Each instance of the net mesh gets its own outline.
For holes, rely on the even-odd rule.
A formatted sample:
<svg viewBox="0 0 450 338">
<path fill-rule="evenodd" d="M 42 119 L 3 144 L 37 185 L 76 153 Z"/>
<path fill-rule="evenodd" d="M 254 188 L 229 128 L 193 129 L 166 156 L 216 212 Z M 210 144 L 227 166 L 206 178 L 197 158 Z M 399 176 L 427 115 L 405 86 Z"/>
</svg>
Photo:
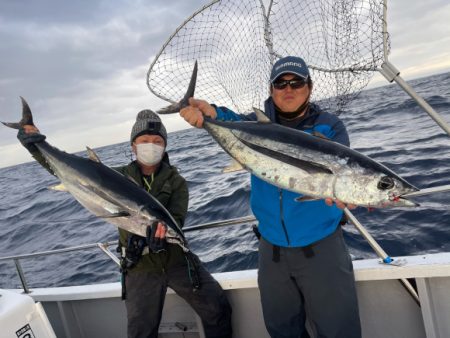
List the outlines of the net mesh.
<svg viewBox="0 0 450 338">
<path fill-rule="evenodd" d="M 268 1 L 264 3 L 260 0 L 216 0 L 205 6 L 188 18 L 174 33 L 163 46 L 151 65 L 147 75 L 148 88 L 157 96 L 170 102 L 177 102 L 182 98 L 187 88 L 195 60 L 198 60 L 198 75 L 195 96 L 213 103 L 226 106 L 238 112 L 249 112 L 254 106 L 263 110 L 263 103 L 269 94 L 269 75 L 273 64 L 278 58 L 289 55 L 301 56 L 309 66 L 314 85 L 311 99 L 329 111 L 339 114 L 345 107 L 368 83 L 373 74 L 384 61 L 383 17 L 383 1 L 365 0 Z M 386 51 L 390 50 L 386 32 Z"/>
</svg>

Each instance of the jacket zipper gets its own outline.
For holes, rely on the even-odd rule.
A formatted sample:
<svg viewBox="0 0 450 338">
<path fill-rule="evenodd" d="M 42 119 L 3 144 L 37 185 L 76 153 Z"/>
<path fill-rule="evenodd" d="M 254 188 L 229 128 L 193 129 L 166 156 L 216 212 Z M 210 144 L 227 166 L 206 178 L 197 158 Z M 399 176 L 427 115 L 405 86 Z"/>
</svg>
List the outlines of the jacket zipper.
<svg viewBox="0 0 450 338">
<path fill-rule="evenodd" d="M 290 242 L 287 230 L 285 224 L 283 214 L 282 194 L 282 189 L 279 188 L 279 193 L 280 211 L 280 219 L 283 230 L 284 231 L 288 246 L 290 246 Z"/>
</svg>

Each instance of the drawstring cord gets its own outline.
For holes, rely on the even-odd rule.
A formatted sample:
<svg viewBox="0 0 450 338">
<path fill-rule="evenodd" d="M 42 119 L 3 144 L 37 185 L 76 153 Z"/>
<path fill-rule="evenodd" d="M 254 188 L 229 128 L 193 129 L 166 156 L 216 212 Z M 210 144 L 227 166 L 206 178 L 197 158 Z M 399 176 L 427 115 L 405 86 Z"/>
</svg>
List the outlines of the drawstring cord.
<svg viewBox="0 0 450 338">
<path fill-rule="evenodd" d="M 146 185 L 148 193 L 149 192 L 151 191 L 151 187 L 153 183 L 154 179 L 154 173 L 152 173 L 151 176 L 151 180 L 150 184 L 144 176 L 143 175 L 143 180 L 145 185 Z"/>
</svg>

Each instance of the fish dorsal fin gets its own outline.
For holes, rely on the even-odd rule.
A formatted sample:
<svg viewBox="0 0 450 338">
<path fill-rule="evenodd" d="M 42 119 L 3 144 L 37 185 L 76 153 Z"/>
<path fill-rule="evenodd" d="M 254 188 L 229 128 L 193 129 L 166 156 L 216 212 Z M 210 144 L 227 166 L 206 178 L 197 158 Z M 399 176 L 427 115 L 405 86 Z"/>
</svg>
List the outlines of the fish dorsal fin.
<svg viewBox="0 0 450 338">
<path fill-rule="evenodd" d="M 270 119 L 267 116 L 263 111 L 255 107 L 253 107 L 253 109 L 256 115 L 257 119 L 258 122 L 263 123 L 271 123 Z"/>
<path fill-rule="evenodd" d="M 310 174 L 316 173 L 329 174 L 333 174 L 332 168 L 318 162 L 308 159 L 304 159 L 293 156 L 289 153 L 285 153 L 275 150 L 269 148 L 255 143 L 250 142 L 249 140 L 239 139 L 244 145 L 257 152 L 270 157 L 279 161 L 283 162 L 301 169 Z"/>
<path fill-rule="evenodd" d="M 86 147 L 89 159 L 95 162 L 101 163 L 101 161 L 97 154 L 96 154 L 94 150 L 93 150 L 87 146 Z"/>
<path fill-rule="evenodd" d="M 224 168 L 222 172 L 225 173 L 237 172 L 238 171 L 245 170 L 245 169 L 240 163 L 233 159 L 232 160 L 230 164 L 230 165 L 225 168 Z"/>
</svg>

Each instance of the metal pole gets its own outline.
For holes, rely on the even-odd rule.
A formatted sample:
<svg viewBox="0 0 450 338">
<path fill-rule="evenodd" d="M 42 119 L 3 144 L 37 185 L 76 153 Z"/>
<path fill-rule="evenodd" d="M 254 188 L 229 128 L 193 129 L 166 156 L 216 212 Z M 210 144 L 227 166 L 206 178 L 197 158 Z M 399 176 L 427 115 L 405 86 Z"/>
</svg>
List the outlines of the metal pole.
<svg viewBox="0 0 450 338">
<path fill-rule="evenodd" d="M 407 94 L 411 96 L 430 116 L 450 137 L 450 126 L 446 122 L 431 106 L 412 89 L 399 75 L 394 80 L 400 87 L 404 89 Z"/>
<path fill-rule="evenodd" d="M 382 22 L 383 42 L 383 46 L 384 58 L 387 62 L 388 58 L 388 52 L 389 54 L 388 45 L 388 40 L 387 21 L 387 0 L 384 0 L 383 3 L 383 18 Z"/>
<path fill-rule="evenodd" d="M 93 248 L 98 247 L 98 243 L 93 243 L 91 244 L 81 245 L 67 248 L 59 249 L 52 250 L 27 254 L 12 256 L 0 257 L 0 261 L 12 260 L 17 259 L 21 259 L 37 257 L 48 255 L 53 255 L 53 254 L 70 252 L 75 251 L 81 251 L 81 250 Z M 109 245 L 113 245 L 117 243 L 117 241 L 112 241 L 107 243 Z"/>
<path fill-rule="evenodd" d="M 393 260 L 381 247 L 364 227 L 351 212 L 349 209 L 345 208 L 344 211 L 347 216 L 356 228 L 366 240 L 369 244 L 383 261 L 383 262 L 387 264 L 392 264 Z M 410 294 L 418 305 L 420 306 L 420 302 L 419 297 L 415 289 L 407 279 L 401 279 L 399 280 L 406 289 Z"/>
<path fill-rule="evenodd" d="M 29 293 L 31 292 L 27 284 L 25 276 L 19 261 L 21 259 L 25 259 L 50 255 L 84 250 L 94 248 L 96 247 L 100 249 L 111 259 L 120 266 L 120 261 L 116 255 L 109 250 L 109 246 L 117 244 L 117 241 L 110 241 L 112 242 L 99 243 L 95 243 L 60 249 L 46 251 L 20 255 L 3 257 L 0 257 L 0 262 L 3 261 L 13 260 L 15 263 L 17 272 L 21 281 L 21 283 L 25 293 Z M 250 222 L 252 222 L 256 220 L 254 216 L 244 216 L 244 217 L 207 223 L 189 227 L 182 230 L 185 232 L 213 228 Z"/>
<path fill-rule="evenodd" d="M 116 255 L 109 250 L 109 243 L 97 243 L 97 246 L 110 258 L 120 267 L 120 261 Z"/>
<path fill-rule="evenodd" d="M 183 232 L 187 232 L 197 230 L 213 228 L 231 225 L 247 223 L 248 222 L 252 222 L 256 220 L 257 219 L 253 216 L 245 216 L 243 217 L 226 220 L 224 220 L 208 223 L 188 227 L 183 229 Z"/>
<path fill-rule="evenodd" d="M 81 250 L 98 247 L 103 251 L 112 259 L 117 263 L 118 259 L 115 255 L 108 250 L 107 247 L 118 242 L 109 242 L 105 243 L 99 243 L 83 245 L 67 248 L 47 251 L 21 255 L 14 256 L 0 257 L 0 261 L 13 260 L 15 264 L 17 272 L 21 281 L 22 286 L 25 294 L 31 292 L 27 284 L 25 276 L 22 268 L 20 263 L 20 259 L 24 259 L 42 256 Z"/>
<path fill-rule="evenodd" d="M 389 61 L 385 61 L 382 65 L 379 71 L 389 82 L 395 81 L 409 96 L 417 102 L 419 106 L 423 108 L 438 125 L 450 136 L 450 127 L 442 117 L 422 98 L 414 91 L 414 89 L 399 76 L 400 71 L 393 66 Z"/>
<path fill-rule="evenodd" d="M 26 281 L 22 268 L 20 264 L 19 259 L 14 259 L 14 264 L 15 262 L 16 267 L 23 289 L 26 294 L 30 293 L 30 291 L 26 282 Z"/>
<path fill-rule="evenodd" d="M 402 197 L 414 197 L 426 195 L 430 194 L 441 193 L 450 191 L 450 185 L 442 185 L 444 186 L 439 186 L 422 189 L 418 191 L 409 193 L 402 195 Z"/>
</svg>

